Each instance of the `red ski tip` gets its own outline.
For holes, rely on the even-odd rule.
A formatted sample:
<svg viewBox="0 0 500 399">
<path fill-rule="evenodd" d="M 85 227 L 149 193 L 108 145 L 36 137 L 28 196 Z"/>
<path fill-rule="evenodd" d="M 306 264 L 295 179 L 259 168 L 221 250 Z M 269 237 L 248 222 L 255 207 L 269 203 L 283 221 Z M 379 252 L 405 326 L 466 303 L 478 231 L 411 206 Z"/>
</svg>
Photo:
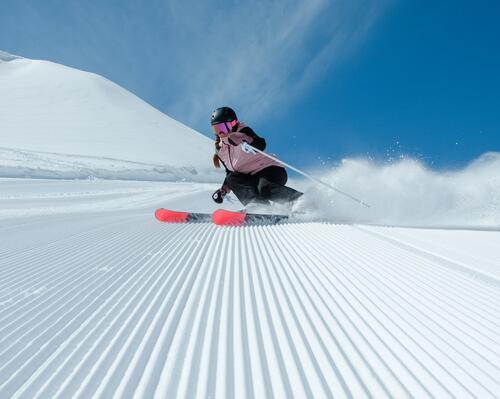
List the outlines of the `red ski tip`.
<svg viewBox="0 0 500 399">
<path fill-rule="evenodd" d="M 176 223 L 184 223 L 188 222 L 189 212 L 180 212 L 168 210 L 161 208 L 162 209 L 157 209 L 155 212 L 155 216 L 157 220 L 161 222 Z"/>
<path fill-rule="evenodd" d="M 212 219 L 215 224 L 222 226 L 242 226 L 245 222 L 246 216 L 246 212 L 236 212 L 220 209 L 215 211 L 212 215 Z"/>
</svg>

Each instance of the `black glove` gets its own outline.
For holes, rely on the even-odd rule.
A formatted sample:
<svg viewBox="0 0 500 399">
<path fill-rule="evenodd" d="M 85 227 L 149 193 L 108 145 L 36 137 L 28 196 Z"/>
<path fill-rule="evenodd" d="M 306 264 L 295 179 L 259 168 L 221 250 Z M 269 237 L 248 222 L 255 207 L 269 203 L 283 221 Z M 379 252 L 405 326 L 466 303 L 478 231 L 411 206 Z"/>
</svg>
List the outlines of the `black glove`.
<svg viewBox="0 0 500 399">
<path fill-rule="evenodd" d="M 219 189 L 213 193 L 212 198 L 216 203 L 221 204 L 226 194 L 226 193 L 223 189 Z"/>
</svg>

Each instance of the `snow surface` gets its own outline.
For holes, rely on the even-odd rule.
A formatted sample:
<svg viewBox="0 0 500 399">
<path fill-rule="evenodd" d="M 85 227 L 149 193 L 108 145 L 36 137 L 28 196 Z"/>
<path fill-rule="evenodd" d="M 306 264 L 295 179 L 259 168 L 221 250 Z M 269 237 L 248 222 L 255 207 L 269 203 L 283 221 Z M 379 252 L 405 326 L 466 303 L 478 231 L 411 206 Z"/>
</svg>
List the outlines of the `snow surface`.
<svg viewBox="0 0 500 399">
<path fill-rule="evenodd" d="M 500 396 L 500 231 L 431 230 L 322 223 L 290 223 L 281 225 L 223 228 L 210 224 L 172 225 L 155 222 L 153 211 L 159 205 L 176 209 L 212 210 L 206 201 L 215 186 L 207 184 L 146 182 L 3 179 L 0 197 L 0 398 L 210 397 L 214 398 L 251 397 L 358 397 L 469 397 L 492 398 Z"/>
<path fill-rule="evenodd" d="M 78 169 L 63 168 L 60 172 L 60 156 L 74 155 L 86 158 L 85 168 L 94 176 L 110 178 L 135 178 L 135 173 L 129 177 L 124 171 L 119 177 L 112 168 L 108 176 L 101 159 L 152 165 L 152 180 L 158 180 L 158 168 L 168 171 L 163 180 L 175 180 L 184 176 L 175 173 L 180 167 L 196 171 L 191 180 L 215 179 L 211 157 L 214 145 L 210 139 L 165 115 L 129 92 L 103 77 L 47 61 L 31 60 L 0 52 L 0 148 L 0 177 L 16 175 L 4 156 L 6 151 L 17 151 L 31 158 L 20 172 L 31 177 L 38 177 L 37 169 L 43 169 L 42 177 L 48 174 L 53 177 L 59 173 L 64 177 L 82 178 Z M 47 161 L 49 154 L 57 154 L 52 166 Z M 91 159 L 97 160 L 95 173 Z M 76 172 L 71 177 L 70 171 Z"/>
</svg>

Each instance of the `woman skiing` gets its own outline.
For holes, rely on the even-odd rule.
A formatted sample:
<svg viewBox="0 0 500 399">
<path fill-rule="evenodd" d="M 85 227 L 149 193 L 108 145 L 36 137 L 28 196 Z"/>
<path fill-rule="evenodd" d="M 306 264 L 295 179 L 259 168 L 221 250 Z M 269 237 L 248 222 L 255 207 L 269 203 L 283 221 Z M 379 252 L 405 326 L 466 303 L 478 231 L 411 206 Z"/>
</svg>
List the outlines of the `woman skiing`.
<svg viewBox="0 0 500 399">
<path fill-rule="evenodd" d="M 222 203 L 225 196 L 232 191 L 243 205 L 254 203 L 269 204 L 269 201 L 282 203 L 291 202 L 300 197 L 302 193 L 284 185 L 288 178 L 285 168 L 277 162 L 259 153 L 252 152 L 244 143 L 248 143 L 253 147 L 262 151 L 266 148 L 266 140 L 260 137 L 250 128 L 238 120 L 235 111 L 228 107 L 222 107 L 216 109 L 211 116 L 211 125 L 216 136 L 215 145 L 216 152 L 213 158 L 214 166 L 219 169 L 222 163 L 226 170 L 226 177 L 221 188 L 216 191 L 212 197 L 216 203 Z"/>
</svg>

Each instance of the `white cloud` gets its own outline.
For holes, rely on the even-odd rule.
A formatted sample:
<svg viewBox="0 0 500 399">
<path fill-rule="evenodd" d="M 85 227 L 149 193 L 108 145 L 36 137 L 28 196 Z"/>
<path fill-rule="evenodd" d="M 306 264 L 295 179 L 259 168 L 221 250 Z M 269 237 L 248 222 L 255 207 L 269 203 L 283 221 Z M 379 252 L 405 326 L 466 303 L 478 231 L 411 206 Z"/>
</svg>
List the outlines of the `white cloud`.
<svg viewBox="0 0 500 399">
<path fill-rule="evenodd" d="M 169 26 L 170 36 L 165 50 L 175 52 L 171 73 L 175 78 L 178 89 L 174 101 L 166 107 L 168 112 L 195 127 L 207 121 L 211 108 L 222 105 L 232 105 L 242 114 L 253 119 L 264 115 L 271 105 L 285 107 L 296 97 L 301 95 L 343 56 L 357 47 L 387 4 L 388 0 L 331 0 L 231 1 L 200 2 L 196 0 L 169 1 L 169 14 L 166 22 Z"/>
</svg>

